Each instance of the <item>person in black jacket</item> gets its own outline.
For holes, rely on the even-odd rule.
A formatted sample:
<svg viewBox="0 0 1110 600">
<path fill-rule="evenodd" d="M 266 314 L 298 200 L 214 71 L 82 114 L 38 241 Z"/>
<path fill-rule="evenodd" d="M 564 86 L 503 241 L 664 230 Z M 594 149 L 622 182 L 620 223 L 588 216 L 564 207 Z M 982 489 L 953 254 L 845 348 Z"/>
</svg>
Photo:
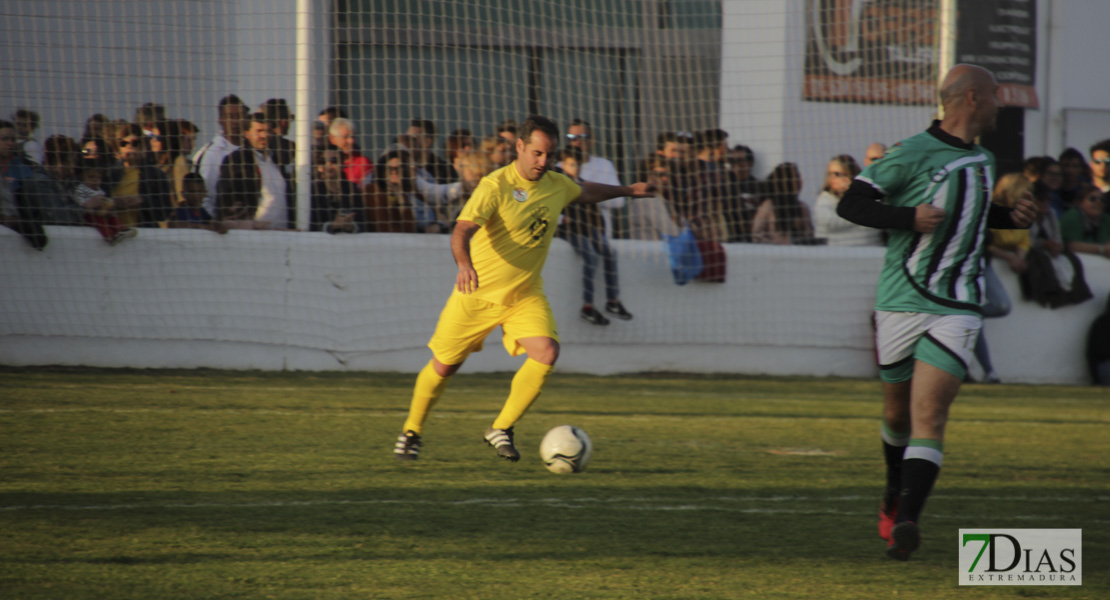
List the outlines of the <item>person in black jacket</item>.
<svg viewBox="0 0 1110 600">
<path fill-rule="evenodd" d="M 245 143 L 243 147 L 227 155 L 221 163 L 217 185 L 216 218 L 227 223 L 230 228 L 287 230 L 289 216 L 287 192 L 287 183 L 279 168 L 272 159 L 268 145 L 270 125 L 263 113 L 253 113 L 250 117 L 250 126 L 243 135 Z"/>
<path fill-rule="evenodd" d="M 1108 297 L 1106 310 L 1097 317 L 1092 323 L 1088 332 L 1086 351 L 1086 358 L 1090 374 L 1095 385 L 1110 386 L 1110 297 Z"/>
<path fill-rule="evenodd" d="M 450 163 L 445 160 L 433 151 L 437 134 L 435 125 L 432 121 L 425 119 L 412 119 L 407 134 L 417 139 L 419 148 L 412 148 L 425 158 L 423 166 L 438 184 L 446 184 L 457 181 L 457 174 Z"/>
</svg>

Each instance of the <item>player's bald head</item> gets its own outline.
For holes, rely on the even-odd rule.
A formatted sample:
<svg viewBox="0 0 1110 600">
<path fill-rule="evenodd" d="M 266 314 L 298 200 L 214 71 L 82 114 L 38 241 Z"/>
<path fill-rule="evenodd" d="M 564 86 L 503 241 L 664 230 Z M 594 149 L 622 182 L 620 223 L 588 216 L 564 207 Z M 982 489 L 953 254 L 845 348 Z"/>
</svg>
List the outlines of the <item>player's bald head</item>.
<svg viewBox="0 0 1110 600">
<path fill-rule="evenodd" d="M 865 152 L 864 166 L 867 166 L 876 160 L 881 159 L 887 149 L 886 145 L 878 142 L 875 142 L 868 145 Z"/>
<path fill-rule="evenodd" d="M 941 84 L 940 93 L 941 104 L 946 107 L 959 105 L 965 99 L 968 91 L 973 90 L 980 93 L 992 93 L 995 85 L 995 79 L 991 72 L 979 66 L 967 64 L 958 64 L 949 71 Z"/>
</svg>

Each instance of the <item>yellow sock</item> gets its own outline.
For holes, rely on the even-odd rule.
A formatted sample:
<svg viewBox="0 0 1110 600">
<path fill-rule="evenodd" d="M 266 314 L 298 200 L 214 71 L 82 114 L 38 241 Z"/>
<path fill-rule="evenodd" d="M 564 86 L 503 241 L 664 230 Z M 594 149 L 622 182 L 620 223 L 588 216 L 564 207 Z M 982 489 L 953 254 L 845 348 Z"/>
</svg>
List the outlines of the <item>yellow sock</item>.
<svg viewBox="0 0 1110 600">
<path fill-rule="evenodd" d="M 554 367 L 533 360 L 528 358 L 517 372 L 512 381 L 510 394 L 500 414 L 492 425 L 494 429 L 507 429 L 513 426 L 523 415 L 539 395 L 546 380 Z"/>
<path fill-rule="evenodd" d="M 433 361 L 430 362 L 421 370 L 417 377 L 408 417 L 402 431 L 413 431 L 418 434 L 422 434 L 422 426 L 429 412 L 445 389 L 449 378 L 438 375 L 435 371 Z"/>
</svg>

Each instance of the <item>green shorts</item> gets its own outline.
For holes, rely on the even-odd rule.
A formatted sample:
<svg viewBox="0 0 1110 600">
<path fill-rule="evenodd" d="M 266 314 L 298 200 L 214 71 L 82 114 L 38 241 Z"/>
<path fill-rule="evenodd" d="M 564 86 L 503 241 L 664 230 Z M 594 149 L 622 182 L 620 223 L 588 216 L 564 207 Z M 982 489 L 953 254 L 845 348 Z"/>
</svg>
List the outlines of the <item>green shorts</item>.
<svg viewBox="0 0 1110 600">
<path fill-rule="evenodd" d="M 881 380 L 892 384 L 907 381 L 912 378 L 915 360 L 920 360 L 952 374 L 962 380 L 967 375 L 967 370 L 982 323 L 981 317 L 970 315 L 943 315 L 924 313 L 876 311 L 876 339 Z"/>
</svg>

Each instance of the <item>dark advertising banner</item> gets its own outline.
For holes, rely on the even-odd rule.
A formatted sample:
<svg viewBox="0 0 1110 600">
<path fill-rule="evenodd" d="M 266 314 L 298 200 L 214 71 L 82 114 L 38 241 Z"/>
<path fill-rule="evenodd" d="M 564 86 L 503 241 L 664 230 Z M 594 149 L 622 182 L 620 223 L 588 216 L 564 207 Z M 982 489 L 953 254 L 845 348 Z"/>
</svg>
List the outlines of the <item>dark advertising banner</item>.
<svg viewBox="0 0 1110 600">
<path fill-rule="evenodd" d="M 928 105 L 936 103 L 938 1 L 934 0 L 806 0 L 806 51 L 803 96 L 804 100 L 891 104 Z"/>
<path fill-rule="evenodd" d="M 1036 0 L 958 0 L 956 62 L 976 64 L 992 71 L 1000 85 L 999 95 L 1005 105 L 1038 108 L 1039 104 L 1034 85 L 1036 58 Z"/>
</svg>

